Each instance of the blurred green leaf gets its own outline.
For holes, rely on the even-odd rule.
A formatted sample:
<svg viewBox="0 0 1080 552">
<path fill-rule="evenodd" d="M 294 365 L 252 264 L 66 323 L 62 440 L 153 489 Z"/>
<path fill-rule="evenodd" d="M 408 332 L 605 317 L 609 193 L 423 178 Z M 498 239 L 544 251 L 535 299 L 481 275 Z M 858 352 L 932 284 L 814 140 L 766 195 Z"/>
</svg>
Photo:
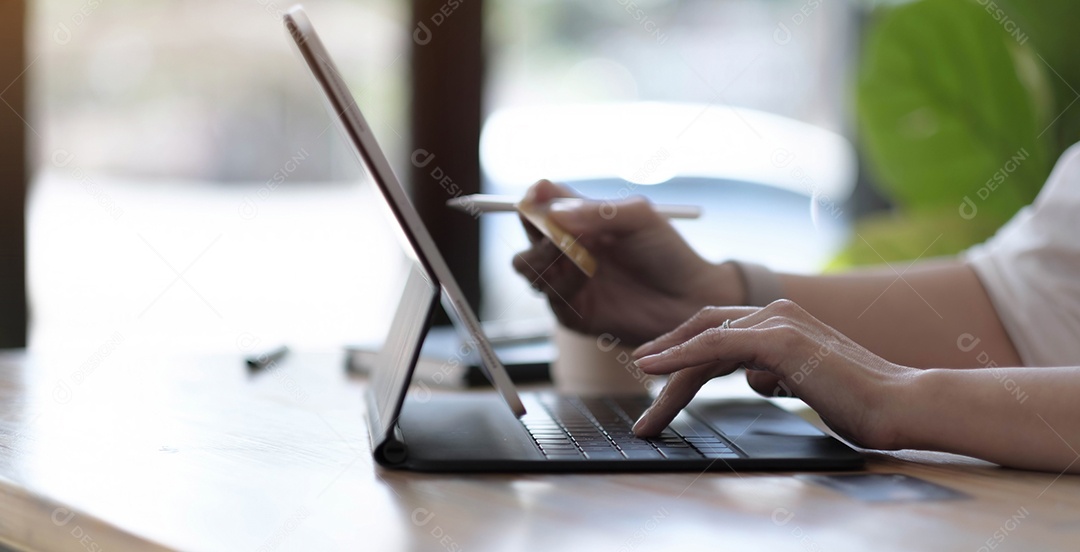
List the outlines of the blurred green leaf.
<svg viewBox="0 0 1080 552">
<path fill-rule="evenodd" d="M 868 31 L 856 88 L 862 145 L 879 189 L 896 204 L 896 212 L 860 221 L 849 247 L 832 264 L 837 267 L 957 253 L 984 240 L 1038 194 L 1061 148 L 1055 139 L 1053 120 L 1060 113 L 1062 92 L 1047 64 L 1032 46 L 1036 24 L 1067 28 L 1070 23 L 1047 20 L 1039 11 L 1042 2 L 1026 9 L 1031 19 L 972 0 L 923 0 L 878 9 Z M 1062 44 L 1067 34 L 1041 34 L 1047 43 Z"/>
<path fill-rule="evenodd" d="M 858 110 L 866 149 L 881 187 L 906 212 L 957 209 L 965 196 L 973 197 L 1007 165 L 1011 168 L 1003 182 L 979 201 L 978 211 L 1004 220 L 1034 198 L 1049 172 L 1047 142 L 1039 138 L 1049 121 L 1040 121 L 1032 92 L 1021 79 L 1016 62 L 1024 48 L 977 2 L 970 0 L 925 0 L 885 10 L 870 32 L 858 81 Z"/>
<path fill-rule="evenodd" d="M 1039 67 L 1047 72 L 1046 78 L 1054 101 L 1049 117 L 1056 120 L 1048 133 L 1052 141 L 1050 153 L 1052 158 L 1056 158 L 1072 145 L 1080 141 L 1080 101 L 1077 101 L 1080 88 L 1080 56 L 1075 55 L 1080 43 L 1080 35 L 1076 30 L 1076 23 L 1080 21 L 1080 2 L 1073 0 L 1041 0 L 1037 2 L 1018 0 L 998 0 L 998 4 L 1016 25 L 1016 32 L 1027 45 L 1032 46 L 1036 53 L 1035 60 Z"/>
</svg>

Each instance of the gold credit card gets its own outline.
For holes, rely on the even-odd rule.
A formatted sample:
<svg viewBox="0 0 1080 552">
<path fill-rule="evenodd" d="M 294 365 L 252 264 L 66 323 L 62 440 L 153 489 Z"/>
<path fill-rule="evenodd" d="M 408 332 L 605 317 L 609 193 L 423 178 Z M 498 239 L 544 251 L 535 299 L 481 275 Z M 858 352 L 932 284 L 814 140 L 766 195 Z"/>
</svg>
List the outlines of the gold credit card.
<svg viewBox="0 0 1080 552">
<path fill-rule="evenodd" d="M 557 246 L 580 270 L 590 277 L 594 276 L 598 262 L 587 249 L 579 243 L 578 239 L 551 220 L 548 213 L 550 204 L 537 204 L 523 201 L 516 204 L 517 210 L 523 218 Z"/>
</svg>

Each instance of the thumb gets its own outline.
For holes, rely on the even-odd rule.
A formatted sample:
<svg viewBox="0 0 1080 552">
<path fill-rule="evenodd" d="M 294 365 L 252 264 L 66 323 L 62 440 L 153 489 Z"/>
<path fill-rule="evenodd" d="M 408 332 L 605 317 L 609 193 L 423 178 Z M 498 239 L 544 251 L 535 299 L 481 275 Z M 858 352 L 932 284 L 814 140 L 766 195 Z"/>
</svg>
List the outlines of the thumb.
<svg viewBox="0 0 1080 552">
<path fill-rule="evenodd" d="M 629 233 L 654 224 L 660 217 L 646 198 L 637 197 L 621 201 L 594 201 L 588 200 L 556 202 L 552 204 L 549 215 L 552 221 L 570 233 L 577 235 L 599 233 Z"/>
</svg>

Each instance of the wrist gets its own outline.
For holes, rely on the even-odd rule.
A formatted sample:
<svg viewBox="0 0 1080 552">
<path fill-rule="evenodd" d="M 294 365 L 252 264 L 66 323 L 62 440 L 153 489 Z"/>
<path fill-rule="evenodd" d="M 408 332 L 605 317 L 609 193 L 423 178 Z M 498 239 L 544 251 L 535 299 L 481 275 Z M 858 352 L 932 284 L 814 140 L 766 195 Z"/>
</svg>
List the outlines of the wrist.
<svg viewBox="0 0 1080 552">
<path fill-rule="evenodd" d="M 780 275 L 763 265 L 748 262 L 736 261 L 729 261 L 722 264 L 730 266 L 735 275 L 735 284 L 732 289 L 738 289 L 737 302 L 732 304 L 763 307 L 773 302 L 787 297 Z"/>
<path fill-rule="evenodd" d="M 891 440 L 889 449 L 897 450 L 904 449 L 936 450 L 933 438 L 940 430 L 941 421 L 933 407 L 942 399 L 941 394 L 948 384 L 945 380 L 951 371 L 940 369 L 912 369 L 911 373 L 905 378 L 892 395 L 892 400 L 886 401 L 887 411 L 884 416 Z"/>
<path fill-rule="evenodd" d="M 698 286 L 701 291 L 700 295 L 704 306 L 732 306 L 745 304 L 746 296 L 746 288 L 744 279 L 738 264 L 733 261 L 728 261 L 716 264 L 710 263 L 704 271 Z"/>
</svg>

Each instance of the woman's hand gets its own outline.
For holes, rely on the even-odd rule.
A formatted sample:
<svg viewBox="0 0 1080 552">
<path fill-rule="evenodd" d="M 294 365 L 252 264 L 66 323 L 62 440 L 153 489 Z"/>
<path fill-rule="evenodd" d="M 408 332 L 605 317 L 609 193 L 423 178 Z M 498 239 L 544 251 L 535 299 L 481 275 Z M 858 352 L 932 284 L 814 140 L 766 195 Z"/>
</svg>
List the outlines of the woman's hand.
<svg viewBox="0 0 1080 552">
<path fill-rule="evenodd" d="M 728 374 L 745 364 L 749 383 L 759 394 L 774 395 L 778 386 L 789 395 L 797 395 L 816 411 L 833 430 L 852 442 L 868 448 L 885 449 L 898 447 L 899 409 L 911 406 L 905 404 L 912 379 L 920 370 L 904 367 L 885 361 L 812 316 L 793 302 L 782 299 L 763 308 L 710 306 L 671 332 L 639 348 L 634 354 L 640 368 L 648 374 L 671 374 L 669 381 L 653 405 L 641 417 L 633 429 L 639 436 L 656 436 L 687 405 L 702 385 L 712 378 Z"/>
<path fill-rule="evenodd" d="M 551 209 L 552 220 L 572 235 L 596 258 L 598 266 L 593 278 L 587 277 L 554 245 L 529 224 L 524 222 L 533 247 L 515 256 L 513 265 L 533 286 L 547 294 L 553 311 L 564 326 L 586 334 L 610 333 L 628 344 L 639 344 L 672 329 L 704 306 L 711 304 L 734 304 L 742 300 L 741 282 L 735 268 L 729 265 L 715 265 L 704 260 L 691 249 L 666 219 L 656 213 L 649 202 L 641 197 L 617 202 L 588 201 L 569 210 Z M 526 201 L 544 203 L 556 197 L 576 197 L 567 189 L 544 180 L 530 188 Z"/>
</svg>

